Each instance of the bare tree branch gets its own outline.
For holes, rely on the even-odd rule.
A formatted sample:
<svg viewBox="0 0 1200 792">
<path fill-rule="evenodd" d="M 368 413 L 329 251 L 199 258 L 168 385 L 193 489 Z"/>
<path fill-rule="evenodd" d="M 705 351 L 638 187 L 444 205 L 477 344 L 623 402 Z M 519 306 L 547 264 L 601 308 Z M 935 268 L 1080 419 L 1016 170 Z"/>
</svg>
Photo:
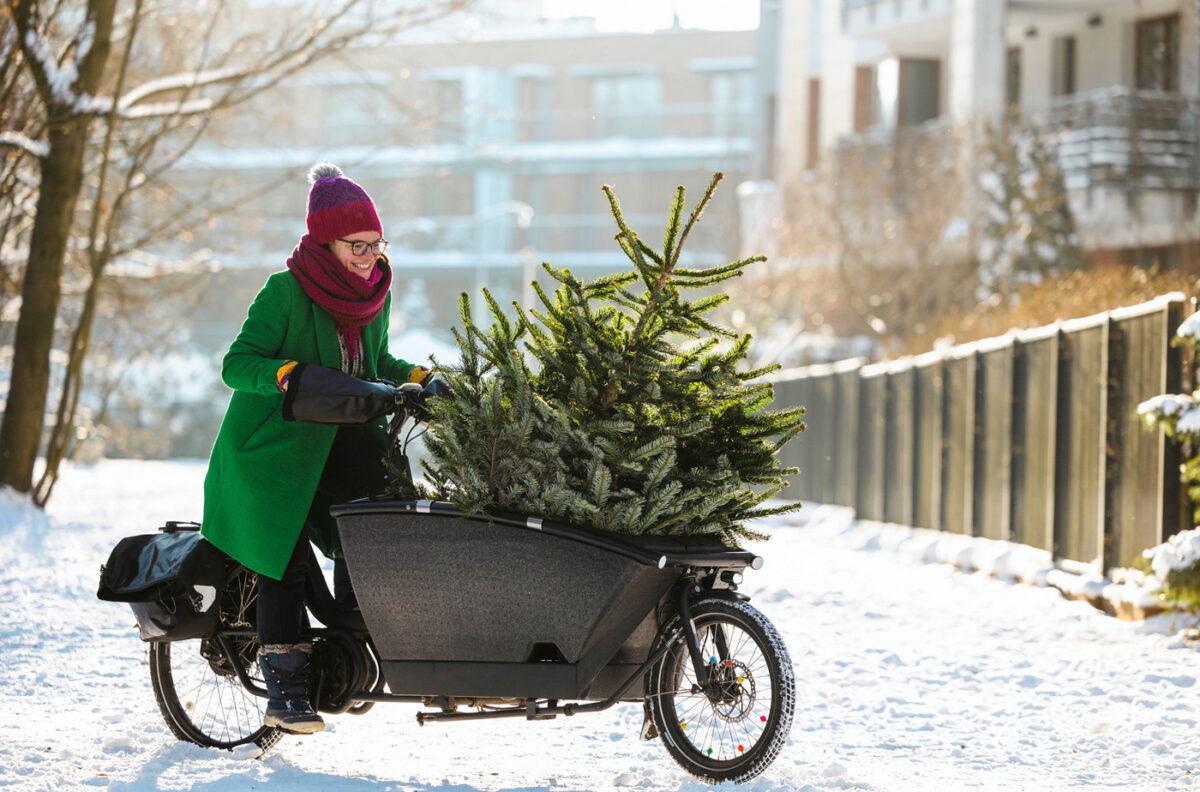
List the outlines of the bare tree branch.
<svg viewBox="0 0 1200 792">
<path fill-rule="evenodd" d="M 15 149 L 39 159 L 45 156 L 48 152 L 48 143 L 44 140 L 32 140 L 20 132 L 10 131 L 0 131 L 0 147 Z"/>
</svg>

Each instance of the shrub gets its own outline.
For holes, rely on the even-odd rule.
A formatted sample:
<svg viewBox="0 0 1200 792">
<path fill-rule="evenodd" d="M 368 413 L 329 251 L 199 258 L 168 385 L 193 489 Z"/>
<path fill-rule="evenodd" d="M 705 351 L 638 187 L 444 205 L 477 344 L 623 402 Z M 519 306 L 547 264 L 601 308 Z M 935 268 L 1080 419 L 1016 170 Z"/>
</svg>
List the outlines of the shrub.
<svg viewBox="0 0 1200 792">
<path fill-rule="evenodd" d="M 1200 389 L 1190 394 L 1162 394 L 1142 402 L 1136 409 L 1148 428 L 1163 430 L 1168 437 L 1182 444 L 1184 461 L 1181 467 L 1181 476 L 1193 505 L 1193 523 L 1200 522 Z M 1162 585 L 1161 597 L 1173 606 L 1191 612 L 1200 611 L 1200 527 L 1175 534 L 1166 542 L 1144 551 L 1136 563 L 1139 568 L 1153 574 Z M 1190 316 L 1180 324 L 1172 344 L 1187 347 L 1189 361 L 1194 361 L 1196 341 L 1200 336 L 1200 311 Z"/>
<path fill-rule="evenodd" d="M 1172 536 L 1168 541 L 1147 550 L 1134 562 L 1137 567 L 1148 574 L 1152 574 L 1161 584 L 1160 597 L 1172 607 L 1192 613 L 1200 612 L 1200 529 L 1191 529 Z"/>
</svg>

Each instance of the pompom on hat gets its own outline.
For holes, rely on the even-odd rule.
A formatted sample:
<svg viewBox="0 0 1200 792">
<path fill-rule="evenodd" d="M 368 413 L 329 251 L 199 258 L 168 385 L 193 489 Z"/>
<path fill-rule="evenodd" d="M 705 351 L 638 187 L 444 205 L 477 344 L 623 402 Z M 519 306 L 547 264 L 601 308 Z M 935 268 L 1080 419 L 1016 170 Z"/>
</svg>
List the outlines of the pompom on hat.
<svg viewBox="0 0 1200 792">
<path fill-rule="evenodd" d="M 362 187 L 344 175 L 340 168 L 324 161 L 313 166 L 308 173 L 309 188 L 307 208 L 307 228 L 309 236 L 318 244 L 328 244 L 337 239 L 352 234 L 365 231 L 376 231 L 382 235 L 382 225 L 373 201 Z"/>
</svg>

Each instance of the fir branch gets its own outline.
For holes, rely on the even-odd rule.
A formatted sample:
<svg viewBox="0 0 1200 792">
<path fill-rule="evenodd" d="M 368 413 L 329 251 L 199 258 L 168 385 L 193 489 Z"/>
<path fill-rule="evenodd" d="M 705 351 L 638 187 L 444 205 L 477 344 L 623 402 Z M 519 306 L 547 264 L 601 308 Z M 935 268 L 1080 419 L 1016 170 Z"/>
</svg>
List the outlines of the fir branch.
<svg viewBox="0 0 1200 792">
<path fill-rule="evenodd" d="M 650 258 L 657 266 L 661 267 L 665 266 L 665 262 L 662 256 L 639 239 L 637 242 L 639 248 L 643 255 Z"/>
<path fill-rule="evenodd" d="M 672 257 L 664 257 L 667 263 L 667 270 L 673 270 L 678 261 L 679 254 L 691 230 L 698 221 L 704 209 L 711 199 L 719 182 L 723 179 L 723 173 L 717 172 L 712 178 L 700 202 L 693 211 L 674 251 Z"/>
<path fill-rule="evenodd" d="M 669 215 L 669 221 L 665 237 L 662 257 L 664 262 L 671 261 L 674 246 L 679 234 L 681 218 L 685 207 L 685 189 L 682 185 L 677 188 Z"/>
<path fill-rule="evenodd" d="M 678 267 L 674 269 L 675 276 L 681 278 L 705 278 L 717 275 L 722 275 L 724 279 L 742 271 L 748 266 L 753 263 L 765 262 L 767 258 L 761 255 L 746 258 L 724 265 L 700 270 Z"/>
</svg>

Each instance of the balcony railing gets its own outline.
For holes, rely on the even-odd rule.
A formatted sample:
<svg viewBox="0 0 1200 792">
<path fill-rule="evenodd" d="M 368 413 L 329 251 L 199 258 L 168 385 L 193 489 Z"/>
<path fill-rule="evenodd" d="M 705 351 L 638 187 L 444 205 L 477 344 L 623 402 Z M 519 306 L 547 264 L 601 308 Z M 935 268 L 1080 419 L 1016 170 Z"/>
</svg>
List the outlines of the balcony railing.
<svg viewBox="0 0 1200 792">
<path fill-rule="evenodd" d="M 1130 194 L 1147 190 L 1170 191 L 1194 191 L 1200 189 L 1200 101 L 1162 92 L 1135 91 L 1118 86 L 1098 91 L 1060 98 L 1048 109 L 1029 118 L 1028 124 L 1055 139 L 1067 189 L 1089 189 L 1098 186 L 1117 186 L 1125 188 Z"/>
<path fill-rule="evenodd" d="M 950 0 L 842 0 L 841 11 L 843 32 L 852 35 L 884 32 L 892 28 L 925 23 L 935 18 L 948 17 L 952 10 Z"/>
<path fill-rule="evenodd" d="M 1023 127 L 1036 133 L 1056 149 L 1067 190 L 1089 192 L 1098 188 L 1123 189 L 1130 200 L 1143 191 L 1176 192 L 1200 192 L 1200 100 L 1161 92 L 1135 91 L 1121 85 L 1102 90 L 1062 97 L 1040 112 L 1029 113 L 1021 119 Z M 943 155 L 964 141 L 953 133 L 942 118 L 921 125 L 893 130 L 876 130 L 843 137 L 834 153 L 840 166 L 850 162 L 888 162 L 918 153 Z"/>
</svg>

